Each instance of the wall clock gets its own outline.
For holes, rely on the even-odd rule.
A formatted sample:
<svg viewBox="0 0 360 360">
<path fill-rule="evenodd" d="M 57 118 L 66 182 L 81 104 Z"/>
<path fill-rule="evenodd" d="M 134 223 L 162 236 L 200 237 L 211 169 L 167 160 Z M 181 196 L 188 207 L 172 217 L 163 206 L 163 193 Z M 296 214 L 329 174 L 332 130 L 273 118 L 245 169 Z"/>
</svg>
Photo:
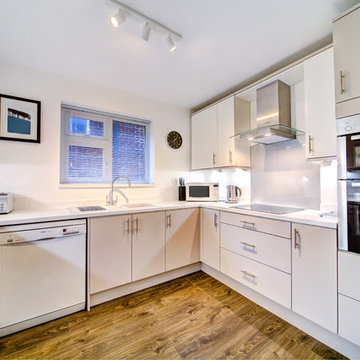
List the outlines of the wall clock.
<svg viewBox="0 0 360 360">
<path fill-rule="evenodd" d="M 167 136 L 167 144 L 173 149 L 179 149 L 182 145 L 182 138 L 181 134 L 176 131 L 171 131 Z"/>
</svg>

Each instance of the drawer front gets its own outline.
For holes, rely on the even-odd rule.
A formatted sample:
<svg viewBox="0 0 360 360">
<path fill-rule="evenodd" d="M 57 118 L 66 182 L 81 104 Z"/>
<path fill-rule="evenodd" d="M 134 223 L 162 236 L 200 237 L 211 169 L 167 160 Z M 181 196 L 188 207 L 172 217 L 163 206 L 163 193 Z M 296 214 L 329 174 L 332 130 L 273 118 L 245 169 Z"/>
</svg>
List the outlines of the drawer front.
<svg viewBox="0 0 360 360">
<path fill-rule="evenodd" d="M 360 302 L 355 300 L 339 294 L 339 335 L 344 338 L 350 341 L 359 346 L 360 346 Z"/>
<path fill-rule="evenodd" d="M 275 236 L 259 232 L 252 231 L 235 226 L 222 223 L 220 226 L 220 246 L 225 249 L 230 250 L 236 253 L 268 265 L 288 273 L 291 273 L 291 246 L 290 239 Z"/>
<path fill-rule="evenodd" d="M 254 261 L 232 252 L 225 249 L 220 249 L 220 269 L 223 273 L 267 297 L 284 306 L 290 309 L 291 307 L 291 275 L 285 273 Z"/>
<path fill-rule="evenodd" d="M 252 216 L 244 215 L 221 211 L 220 216 L 220 222 L 241 227 L 249 230 L 253 230 L 270 234 L 282 237 L 290 238 L 291 234 L 290 227 L 290 222 L 281 221 Z"/>
<path fill-rule="evenodd" d="M 360 255 L 346 252 L 338 251 L 338 265 L 339 287 L 339 293 L 350 297 L 360 301 L 360 289 L 359 285 L 360 263 Z"/>
</svg>

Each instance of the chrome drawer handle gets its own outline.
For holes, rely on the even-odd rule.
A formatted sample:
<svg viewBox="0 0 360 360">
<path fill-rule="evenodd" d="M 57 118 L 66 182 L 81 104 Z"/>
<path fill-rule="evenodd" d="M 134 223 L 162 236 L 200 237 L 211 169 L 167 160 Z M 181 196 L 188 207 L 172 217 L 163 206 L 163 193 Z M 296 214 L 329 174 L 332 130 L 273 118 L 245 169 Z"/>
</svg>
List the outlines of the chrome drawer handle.
<svg viewBox="0 0 360 360">
<path fill-rule="evenodd" d="M 250 247 L 254 249 L 256 248 L 256 245 L 250 244 L 245 242 L 241 242 L 241 244 L 242 244 L 246 247 Z"/>
<path fill-rule="evenodd" d="M 255 227 L 255 223 L 250 222 L 246 221 L 240 221 L 244 224 L 241 226 L 246 227 L 256 228 Z"/>
<path fill-rule="evenodd" d="M 243 274 L 252 278 L 254 279 L 257 277 L 255 275 L 247 272 L 248 271 L 242 270 L 241 273 L 243 273 Z"/>
</svg>

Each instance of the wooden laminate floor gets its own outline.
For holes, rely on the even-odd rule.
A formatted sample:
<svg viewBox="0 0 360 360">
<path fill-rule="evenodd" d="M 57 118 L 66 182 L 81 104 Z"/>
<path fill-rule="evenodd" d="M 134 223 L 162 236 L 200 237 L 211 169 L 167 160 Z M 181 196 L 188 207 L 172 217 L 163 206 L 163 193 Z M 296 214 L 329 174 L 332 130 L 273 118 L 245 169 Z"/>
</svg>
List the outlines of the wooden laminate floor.
<svg viewBox="0 0 360 360">
<path fill-rule="evenodd" d="M 80 312 L 0 339 L 0 359 L 244 359 L 323 359 L 339 359 L 344 357 L 311 337 L 202 272 L 198 272 L 97 306 L 89 312 Z"/>
</svg>

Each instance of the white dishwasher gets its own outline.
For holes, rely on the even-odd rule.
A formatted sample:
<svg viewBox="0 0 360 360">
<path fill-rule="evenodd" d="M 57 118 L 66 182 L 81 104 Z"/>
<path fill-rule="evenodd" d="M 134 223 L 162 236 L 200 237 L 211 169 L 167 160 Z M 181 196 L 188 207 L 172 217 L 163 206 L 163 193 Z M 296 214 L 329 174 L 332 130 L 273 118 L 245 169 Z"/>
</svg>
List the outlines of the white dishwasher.
<svg viewBox="0 0 360 360">
<path fill-rule="evenodd" d="M 24 225 L 0 227 L 0 337 L 80 310 L 85 309 L 86 287 L 86 220 L 72 220 Z"/>
</svg>

